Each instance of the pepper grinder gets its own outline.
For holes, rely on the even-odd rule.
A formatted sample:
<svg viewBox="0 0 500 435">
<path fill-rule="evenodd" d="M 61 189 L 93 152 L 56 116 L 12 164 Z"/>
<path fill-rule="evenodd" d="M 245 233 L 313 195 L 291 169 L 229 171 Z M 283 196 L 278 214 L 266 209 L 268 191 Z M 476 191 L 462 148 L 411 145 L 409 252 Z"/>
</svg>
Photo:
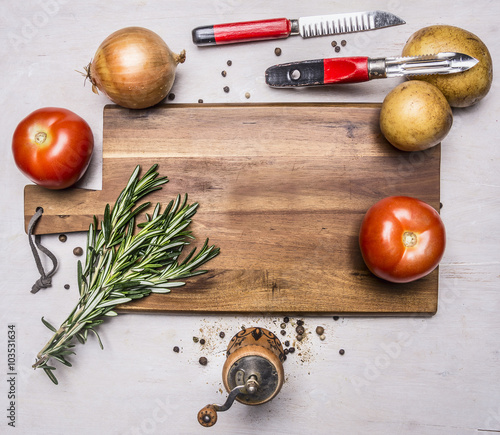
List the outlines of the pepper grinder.
<svg viewBox="0 0 500 435">
<path fill-rule="evenodd" d="M 283 363 L 285 356 L 281 342 L 276 335 L 266 329 L 257 327 L 251 327 L 240 331 L 232 338 L 227 347 L 226 360 L 223 367 L 222 375 L 225 388 L 229 394 L 224 405 L 209 404 L 198 412 L 198 422 L 205 427 L 212 427 L 217 421 L 217 412 L 226 411 L 231 407 L 235 400 L 246 405 L 258 405 L 268 402 L 278 394 L 284 382 L 284 376 Z"/>
</svg>

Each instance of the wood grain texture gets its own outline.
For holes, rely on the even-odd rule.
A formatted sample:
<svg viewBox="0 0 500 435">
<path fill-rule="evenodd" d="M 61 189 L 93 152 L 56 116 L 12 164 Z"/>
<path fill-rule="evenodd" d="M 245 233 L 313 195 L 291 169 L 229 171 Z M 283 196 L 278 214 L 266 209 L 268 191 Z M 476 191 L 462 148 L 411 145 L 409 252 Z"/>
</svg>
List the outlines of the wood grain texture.
<svg viewBox="0 0 500 435">
<path fill-rule="evenodd" d="M 25 217 L 27 222 L 38 205 L 45 209 L 37 229 L 40 234 L 86 230 L 94 214 L 101 215 L 106 204 L 114 201 L 137 163 L 145 170 L 158 162 L 160 173 L 171 178 L 163 190 L 152 195 L 150 201 L 166 203 L 178 193 L 188 193 L 191 201 L 201 203 L 192 225 L 199 244 L 207 237 L 221 248 L 221 254 L 208 265 L 209 273 L 190 280 L 187 285 L 167 295 L 153 295 L 125 306 L 129 311 L 293 313 L 308 314 L 433 314 L 437 311 L 438 271 L 414 283 L 403 285 L 390 284 L 371 275 L 363 263 L 357 241 L 359 227 L 365 211 L 379 199 L 391 195 L 415 196 L 440 210 L 440 146 L 418 153 L 404 153 L 394 148 L 383 138 L 378 127 L 379 105 L 288 104 L 249 104 L 217 105 L 200 104 L 196 105 L 166 105 L 138 112 L 108 105 L 104 111 L 103 160 L 103 191 L 71 189 L 63 192 L 50 192 L 32 185 L 25 188 Z"/>
</svg>

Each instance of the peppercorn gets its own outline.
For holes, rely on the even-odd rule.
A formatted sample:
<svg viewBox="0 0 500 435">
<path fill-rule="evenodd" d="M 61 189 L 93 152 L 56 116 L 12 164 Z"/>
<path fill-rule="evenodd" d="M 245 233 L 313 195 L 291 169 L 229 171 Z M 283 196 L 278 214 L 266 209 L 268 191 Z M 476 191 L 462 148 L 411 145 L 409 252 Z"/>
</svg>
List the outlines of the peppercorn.
<svg viewBox="0 0 500 435">
<path fill-rule="evenodd" d="M 322 326 L 318 326 L 316 329 L 316 333 L 319 335 L 323 335 L 324 331 L 324 328 Z"/>
<path fill-rule="evenodd" d="M 345 350 L 344 349 L 340 349 L 339 352 L 340 355 L 344 355 L 345 354 Z"/>
<path fill-rule="evenodd" d="M 339 47 L 341 46 L 336 46 L 335 48 L 335 52 L 338 53 L 339 53 L 341 48 Z"/>
<path fill-rule="evenodd" d="M 66 290 L 70 288 L 70 285 L 69 284 L 65 284 L 64 287 Z"/>
<path fill-rule="evenodd" d="M 282 52 L 281 48 L 277 47 L 276 47 L 274 51 L 274 52 L 276 56 L 280 56 L 282 53 Z"/>
<path fill-rule="evenodd" d="M 205 339 L 200 339 L 199 342 L 202 346 L 203 345 L 206 343 Z"/>
<path fill-rule="evenodd" d="M 298 321 L 297 319 L 297 325 L 300 326 L 304 325 L 304 321 L 299 319 Z"/>
<path fill-rule="evenodd" d="M 231 66 L 232 65 L 232 61 L 230 60 L 228 60 L 227 63 L 228 66 Z"/>
<path fill-rule="evenodd" d="M 170 93 L 168 96 L 169 101 L 170 100 L 174 100 L 175 99 L 175 95 L 174 93 Z"/>
<path fill-rule="evenodd" d="M 296 327 L 296 330 L 297 334 L 302 335 L 305 333 L 305 330 L 303 326 L 301 325 L 300 325 Z"/>
<path fill-rule="evenodd" d="M 224 332 L 220 332 L 219 334 L 220 338 L 224 338 L 225 337 L 225 333 Z"/>
<path fill-rule="evenodd" d="M 178 346 L 174 346 L 173 349 L 173 350 L 175 353 L 179 353 L 180 350 Z"/>
<path fill-rule="evenodd" d="M 193 337 L 193 341 L 194 343 L 198 343 L 199 339 L 198 337 L 194 336 Z"/>
<path fill-rule="evenodd" d="M 284 345 L 287 347 L 289 347 L 290 343 L 288 340 L 284 342 Z"/>
<path fill-rule="evenodd" d="M 289 321 L 289 317 L 284 317 L 283 321 L 284 323 L 288 323 Z"/>
<path fill-rule="evenodd" d="M 203 99 L 198 99 L 198 103 L 202 104 L 203 103 Z"/>
<path fill-rule="evenodd" d="M 207 365 L 208 361 L 206 357 L 200 357 L 199 362 L 200 364 L 204 366 Z"/>
<path fill-rule="evenodd" d="M 293 347 L 291 347 L 288 349 L 289 353 L 293 353 L 292 354 L 295 352 L 295 348 Z"/>
<path fill-rule="evenodd" d="M 224 92 L 228 93 L 230 90 L 231 89 L 227 86 L 226 86 L 223 88 Z"/>
<path fill-rule="evenodd" d="M 341 46 L 344 47 L 345 47 L 347 43 L 346 40 L 342 40 L 341 42 Z"/>
<path fill-rule="evenodd" d="M 67 241 L 67 236 L 65 234 L 61 234 L 60 236 L 59 234 L 59 241 L 63 243 Z"/>
<path fill-rule="evenodd" d="M 303 335 L 297 335 L 296 337 L 298 341 L 302 341 L 304 337 Z"/>
<path fill-rule="evenodd" d="M 286 327 L 286 323 L 281 323 L 280 327 L 282 328 L 280 329 L 285 329 Z"/>
<path fill-rule="evenodd" d="M 225 77 L 227 76 L 227 73 L 224 69 L 221 73 L 222 76 Z"/>
<path fill-rule="evenodd" d="M 283 336 L 286 335 L 286 331 L 282 329 L 280 332 L 282 336 L 283 334 Z"/>
<path fill-rule="evenodd" d="M 76 256 L 82 256 L 83 254 L 83 249 L 80 247 L 76 247 L 75 249 L 74 247 L 73 254 Z"/>
</svg>

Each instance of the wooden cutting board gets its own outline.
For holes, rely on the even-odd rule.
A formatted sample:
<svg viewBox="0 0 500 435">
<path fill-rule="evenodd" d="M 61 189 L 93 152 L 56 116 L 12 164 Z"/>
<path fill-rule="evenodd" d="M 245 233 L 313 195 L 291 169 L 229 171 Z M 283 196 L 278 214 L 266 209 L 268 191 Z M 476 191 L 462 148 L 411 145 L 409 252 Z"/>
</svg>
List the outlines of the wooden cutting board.
<svg viewBox="0 0 500 435">
<path fill-rule="evenodd" d="M 131 311 L 221 313 L 330 314 L 433 314 L 437 311 L 438 289 L 438 270 L 413 284 L 395 285 L 376 278 L 366 269 L 358 247 L 358 230 L 365 211 L 379 199 L 392 195 L 414 196 L 440 210 L 440 146 L 418 153 L 405 153 L 394 148 L 384 139 L 378 127 L 379 105 L 291 104 L 179 105 L 170 104 L 139 112 L 108 105 L 104 110 L 103 147 L 103 191 L 78 190 L 50 191 L 31 185 L 25 188 L 25 224 L 40 205 L 45 211 L 36 231 L 41 234 L 87 230 L 94 214 L 101 216 L 106 203 L 113 203 L 138 163 L 144 171 L 157 162 L 160 173 L 169 177 L 171 182 L 149 199 L 166 203 L 178 193 L 188 193 L 191 201 L 201 203 L 192 228 L 199 244 L 207 237 L 221 248 L 221 254 L 207 265 L 209 273 L 189 280 L 187 285 L 166 295 L 153 295 L 123 307 Z"/>
</svg>

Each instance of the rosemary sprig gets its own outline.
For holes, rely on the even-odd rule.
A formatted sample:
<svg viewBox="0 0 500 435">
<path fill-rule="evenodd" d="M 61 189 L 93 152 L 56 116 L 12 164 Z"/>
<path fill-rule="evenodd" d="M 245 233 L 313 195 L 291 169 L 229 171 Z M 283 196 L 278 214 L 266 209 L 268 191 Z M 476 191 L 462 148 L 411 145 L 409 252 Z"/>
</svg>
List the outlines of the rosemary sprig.
<svg viewBox="0 0 500 435">
<path fill-rule="evenodd" d="M 182 199 L 179 194 L 161 213 L 161 207 L 158 203 L 151 215 L 146 214 L 146 221 L 136 225 L 136 216 L 150 205 L 148 201 L 135 207 L 139 200 L 168 182 L 168 178 L 159 176 L 155 164 L 139 179 L 140 166 L 136 167 L 126 186 L 117 199 L 112 209 L 106 205 L 100 231 L 95 215 L 88 232 L 85 266 L 79 260 L 77 269 L 80 300 L 58 330 L 42 317 L 42 321 L 54 334 L 38 355 L 33 368 L 41 368 L 55 384 L 59 383 L 54 374 L 55 367 L 48 364 L 51 359 L 71 367 L 67 357 L 74 353 L 74 337 L 83 345 L 87 340 L 89 331 L 95 334 L 102 349 L 102 343 L 96 329 L 104 320 L 106 316 L 116 316 L 114 309 L 117 305 L 147 296 L 152 293 L 168 293 L 170 288 L 184 285 L 183 279 L 208 272 L 198 268 L 219 254 L 219 248 L 208 246 L 208 238 L 198 253 L 194 247 L 182 261 L 178 260 L 184 248 L 194 238 L 188 228 L 199 204 L 187 205 L 187 193 Z"/>
</svg>

